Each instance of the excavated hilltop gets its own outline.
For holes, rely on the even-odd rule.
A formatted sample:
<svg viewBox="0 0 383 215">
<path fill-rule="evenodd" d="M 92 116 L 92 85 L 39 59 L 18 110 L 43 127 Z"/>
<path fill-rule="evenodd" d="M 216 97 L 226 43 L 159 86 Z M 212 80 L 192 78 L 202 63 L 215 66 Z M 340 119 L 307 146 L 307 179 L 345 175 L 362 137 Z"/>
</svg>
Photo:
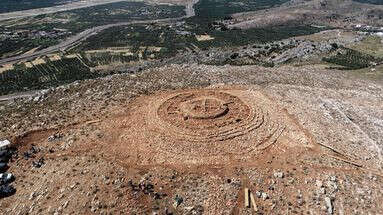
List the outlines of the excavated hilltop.
<svg viewBox="0 0 383 215">
<path fill-rule="evenodd" d="M 381 83 L 357 77 L 346 71 L 329 70 L 321 66 L 285 66 L 270 68 L 255 66 L 214 66 L 181 64 L 149 69 L 140 73 L 116 75 L 100 79 L 81 81 L 68 85 L 43 91 L 35 97 L 27 99 L 17 99 L 0 107 L 0 136 L 11 141 L 16 150 L 9 165 L 16 178 L 13 183 L 16 190 L 15 194 L 0 201 L 0 213 L 5 214 L 114 214 L 119 212 L 125 214 L 352 214 L 383 214 L 383 186 L 383 87 Z M 244 189 L 249 189 L 253 196 L 251 206 L 246 208 Z"/>
</svg>

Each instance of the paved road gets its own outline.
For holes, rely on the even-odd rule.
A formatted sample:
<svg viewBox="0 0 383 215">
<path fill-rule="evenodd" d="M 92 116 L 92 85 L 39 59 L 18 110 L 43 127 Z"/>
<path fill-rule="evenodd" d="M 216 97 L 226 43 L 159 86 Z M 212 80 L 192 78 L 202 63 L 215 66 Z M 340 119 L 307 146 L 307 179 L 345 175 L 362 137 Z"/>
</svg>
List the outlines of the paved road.
<svg viewBox="0 0 383 215">
<path fill-rule="evenodd" d="M 191 0 L 187 5 L 185 11 L 187 15 L 180 17 L 176 18 L 172 18 L 152 20 L 148 20 L 125 22 L 105 25 L 99 26 L 86 30 L 75 35 L 70 37 L 58 44 L 36 52 L 28 54 L 26 53 L 17 56 L 1 59 L 0 60 L 0 65 L 16 63 L 20 61 L 26 61 L 31 60 L 40 56 L 41 56 L 65 50 L 74 46 L 93 35 L 94 35 L 104 30 L 112 27 L 119 26 L 135 24 L 140 24 L 155 23 L 176 21 L 195 16 L 195 12 L 193 6 L 200 0 Z"/>
<path fill-rule="evenodd" d="M 117 26 L 121 26 L 125 25 L 136 24 L 155 23 L 176 21 L 195 16 L 195 12 L 193 6 L 200 0 L 191 0 L 187 5 L 185 11 L 187 15 L 180 17 L 176 18 L 172 18 L 152 20 L 147 20 L 127 22 L 112 24 L 105 25 L 92 28 L 84 31 L 65 40 L 57 45 L 49 47 L 31 54 L 25 54 L 0 60 L 0 65 L 11 63 L 15 63 L 20 61 L 24 61 L 31 60 L 40 56 L 46 55 L 67 49 L 77 44 L 93 35 L 94 35 L 106 29 Z M 6 95 L 0 97 L 0 103 L 17 98 L 30 97 L 36 95 L 35 90 L 34 92 L 30 91 L 31 92 L 25 92 L 12 95 Z"/>
<path fill-rule="evenodd" d="M 16 63 L 20 61 L 26 61 L 31 60 L 40 56 L 58 52 L 63 51 L 76 45 L 82 41 L 104 30 L 112 27 L 119 26 L 134 24 L 156 23 L 173 21 L 181 19 L 185 17 L 178 18 L 163 19 L 153 20 L 148 20 L 138 21 L 126 22 L 114 24 L 110 24 L 96 27 L 86 30 L 68 38 L 56 45 L 37 51 L 33 53 L 25 53 L 17 56 L 1 59 L 0 60 L 0 65 Z"/>
<path fill-rule="evenodd" d="M 17 18 L 22 18 L 39 15 L 44 14 L 48 14 L 53 13 L 70 10 L 88 7 L 99 5 L 107 4 L 116 2 L 127 1 L 132 1 L 134 0 L 82 0 L 83 1 L 78 1 L 61 5 L 50 7 L 34 9 L 25 10 L 21 11 L 17 11 L 6 13 L 1 13 L 0 16 L 0 21 Z M 140 2 L 143 0 L 135 0 L 134 1 L 138 2 Z"/>
</svg>

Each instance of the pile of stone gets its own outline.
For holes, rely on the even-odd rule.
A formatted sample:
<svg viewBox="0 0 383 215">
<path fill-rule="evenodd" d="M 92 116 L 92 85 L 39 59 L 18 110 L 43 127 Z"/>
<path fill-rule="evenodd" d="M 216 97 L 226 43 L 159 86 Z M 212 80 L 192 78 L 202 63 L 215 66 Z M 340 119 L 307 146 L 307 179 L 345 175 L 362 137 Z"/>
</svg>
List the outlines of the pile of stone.
<svg viewBox="0 0 383 215">
<path fill-rule="evenodd" d="M 15 178 L 11 173 L 7 173 L 8 166 L 8 162 L 9 160 L 12 156 L 12 151 L 10 147 L 11 143 L 7 140 L 2 140 L 4 141 L 0 141 L 0 198 L 4 198 L 13 195 L 16 191 L 14 187 L 10 184 L 15 180 Z"/>
</svg>

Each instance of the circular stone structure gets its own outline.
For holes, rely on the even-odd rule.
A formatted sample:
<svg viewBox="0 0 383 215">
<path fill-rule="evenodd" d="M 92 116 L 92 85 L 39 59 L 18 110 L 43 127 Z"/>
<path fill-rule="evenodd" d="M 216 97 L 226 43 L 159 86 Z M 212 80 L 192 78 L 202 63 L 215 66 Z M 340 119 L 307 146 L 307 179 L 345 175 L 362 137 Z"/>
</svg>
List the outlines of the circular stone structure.
<svg viewBox="0 0 383 215">
<path fill-rule="evenodd" d="M 201 97 L 203 98 L 198 98 L 188 101 L 181 103 L 177 111 L 182 114 L 184 121 L 189 120 L 187 119 L 198 120 L 215 119 L 226 114 L 227 113 L 229 109 L 227 104 L 223 101 L 213 97 Z M 172 113 L 167 113 L 170 114 Z"/>
<path fill-rule="evenodd" d="M 307 138 L 299 129 L 277 105 L 259 90 L 228 87 L 229 88 L 214 88 L 179 90 L 160 92 L 153 95 L 140 96 L 130 103 L 127 113 L 119 123 L 111 122 L 111 132 L 120 134 L 118 140 L 111 140 L 112 144 L 110 149 L 123 158 L 139 164 L 152 164 L 156 163 L 167 164 L 211 164 L 224 163 L 233 161 L 238 162 L 253 160 L 265 149 L 276 143 L 280 147 L 287 142 L 298 144 Z"/>
<path fill-rule="evenodd" d="M 175 137 L 191 141 L 213 141 L 229 139 L 241 135 L 259 127 L 263 122 L 263 114 L 261 110 L 256 108 L 251 107 L 235 96 L 224 92 L 210 90 L 202 91 L 180 93 L 166 99 L 157 109 L 156 117 L 158 124 L 162 125 L 168 131 L 172 133 Z"/>
</svg>

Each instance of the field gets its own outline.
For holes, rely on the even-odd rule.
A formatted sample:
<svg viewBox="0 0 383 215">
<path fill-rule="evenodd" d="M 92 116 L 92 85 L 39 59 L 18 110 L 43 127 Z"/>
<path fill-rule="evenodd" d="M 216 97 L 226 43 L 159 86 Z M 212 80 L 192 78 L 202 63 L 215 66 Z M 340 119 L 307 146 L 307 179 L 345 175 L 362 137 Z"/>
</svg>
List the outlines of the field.
<svg viewBox="0 0 383 215">
<path fill-rule="evenodd" d="M 159 58 L 174 56 L 177 52 L 197 49 L 206 50 L 215 47 L 231 47 L 244 45 L 254 43 L 264 43 L 277 40 L 285 39 L 290 37 L 315 33 L 319 31 L 319 29 L 307 26 L 284 26 L 268 28 L 241 30 L 233 30 L 221 31 L 209 28 L 207 23 L 197 23 L 190 19 L 185 26 L 181 28 L 172 28 L 165 25 L 153 25 L 148 28 L 143 25 L 134 25 L 126 27 L 114 27 L 100 33 L 89 38 L 79 46 L 72 50 L 72 52 L 78 52 L 82 50 L 93 50 L 103 48 L 125 46 L 127 45 L 132 47 L 133 52 L 137 52 L 141 46 L 153 46 L 162 47 L 161 51 L 155 55 Z M 195 35 L 204 35 L 206 34 L 215 39 L 203 40 L 198 40 Z M 178 32 L 189 32 L 186 35 Z"/>
<path fill-rule="evenodd" d="M 195 6 L 196 10 L 196 16 L 174 24 L 140 24 L 125 26 L 113 27 L 103 31 L 87 39 L 69 51 L 73 55 L 80 54 L 81 58 L 68 59 L 64 58 L 57 61 L 47 60 L 46 64 L 36 65 L 18 66 L 3 73 L 1 77 L 1 95 L 19 91 L 39 89 L 79 80 L 103 76 L 115 70 L 104 73 L 97 69 L 93 72 L 94 68 L 101 68 L 105 65 L 130 63 L 133 61 L 144 60 L 163 59 L 176 56 L 177 53 L 204 50 L 222 47 L 232 47 L 257 43 L 264 43 L 296 36 L 311 34 L 320 31 L 320 29 L 308 26 L 300 26 L 288 25 L 265 28 L 257 28 L 244 30 L 234 29 L 217 28 L 217 23 L 226 18 L 231 13 L 262 9 L 286 2 L 286 0 L 280 1 L 274 1 L 246 2 L 238 1 L 212 2 L 203 0 Z M 3 23 L 3 29 L 14 31 L 29 29 L 49 32 L 54 29 L 64 29 L 69 32 L 76 33 L 95 26 L 135 20 L 156 19 L 183 16 L 185 12 L 181 6 L 169 6 L 165 5 L 155 6 L 137 2 L 119 2 L 109 4 L 50 14 Z M 36 47 L 41 49 L 54 44 L 67 36 L 62 36 L 54 39 L 47 39 L 41 38 L 35 39 L 25 38 L 21 40 L 2 40 L 3 47 L 2 54 L 26 52 Z M 232 5 L 231 9 L 222 12 L 220 8 Z M 74 74 L 74 70 L 81 71 Z M 112 49 L 123 49 L 110 51 Z M 78 64 L 74 67 L 73 63 Z"/>
<path fill-rule="evenodd" d="M 379 58 L 350 49 L 346 48 L 341 48 L 332 55 L 327 57 L 323 57 L 323 61 L 341 66 L 342 67 L 336 67 L 334 68 L 340 69 L 351 70 L 355 70 L 359 69 L 368 68 L 368 67 L 381 64 L 383 62 L 383 58 Z"/>
<path fill-rule="evenodd" d="M 177 33 L 178 29 L 173 29 L 166 25 L 152 25 L 149 29 L 144 25 L 134 25 L 125 27 L 114 27 L 102 32 L 87 39 L 80 45 L 69 51 L 72 55 L 76 56 L 80 53 L 81 58 L 69 59 L 63 59 L 56 61 L 47 60 L 47 64 L 36 65 L 31 68 L 27 68 L 20 66 L 5 72 L 0 76 L 0 83 L 1 85 L 0 94 L 6 94 L 20 91 L 45 88 L 71 82 L 77 80 L 99 77 L 110 73 L 91 73 L 92 68 L 113 63 L 125 64 L 134 61 L 143 60 L 164 59 L 176 56 L 177 53 L 203 50 L 207 50 L 211 48 L 228 47 L 232 47 L 255 43 L 264 43 L 296 36 L 315 33 L 318 29 L 307 26 L 289 26 L 272 28 L 241 30 L 234 30 L 222 32 L 218 31 L 213 31 L 209 32 L 209 40 L 198 40 L 195 35 L 199 35 L 199 31 L 195 31 L 188 35 L 181 35 Z M 191 30 L 198 29 L 193 27 Z"/>
<path fill-rule="evenodd" d="M 248 0 L 202 0 L 195 5 L 196 13 L 197 17 L 206 18 L 221 18 L 236 13 L 249 11 L 253 11 L 270 8 L 281 4 L 290 1 L 288 0 L 258 0 L 256 1 Z"/>
<path fill-rule="evenodd" d="M 64 58 L 54 62 L 48 60 L 46 64 L 32 66 L 27 63 L 28 67 L 25 71 L 20 66 L 4 71 L 1 79 L 3 86 L 1 90 L 1 94 L 33 89 L 41 89 L 51 86 L 56 86 L 62 83 L 69 83 L 74 80 L 98 77 L 115 72 L 113 68 L 104 73 L 100 70 L 109 64 L 118 65 L 127 65 L 143 61 L 150 63 L 163 62 L 166 58 L 179 57 L 177 62 L 184 62 L 194 53 L 202 53 L 209 50 L 222 48 L 235 50 L 237 47 L 249 45 L 254 46 L 298 36 L 309 35 L 329 29 L 319 28 L 293 21 L 288 21 L 278 24 L 243 29 L 232 27 L 228 23 L 232 22 L 235 18 L 229 16 L 233 13 L 262 10 L 286 3 L 288 0 L 257 1 L 235 0 L 216 1 L 212 0 L 201 0 L 194 6 L 196 16 L 173 22 L 166 23 L 136 24 L 112 27 L 102 31 L 86 39 L 79 44 L 61 54 Z M 23 36 L 18 39 L 0 39 L 1 50 L 0 55 L 5 56 L 15 55 L 33 50 L 38 50 L 56 44 L 61 40 L 92 27 L 114 23 L 180 17 L 185 15 L 184 6 L 155 5 L 138 2 L 118 2 L 109 4 L 95 6 L 16 20 L 10 20 L 0 24 L 0 31 L 22 32 L 34 30 L 38 31 L 51 32 L 57 29 L 69 33 L 52 38 Z M 346 47 L 337 52 L 319 57 L 317 61 L 323 63 L 323 61 L 339 69 L 353 70 L 367 68 L 375 64 L 381 63 L 383 52 L 378 46 L 379 38 L 371 37 L 352 47 Z M 254 64 L 270 67 L 276 66 L 271 59 L 283 51 L 276 47 L 267 50 L 249 58 L 230 60 L 231 57 L 236 58 L 235 54 L 229 52 L 227 57 L 198 62 L 206 64 L 220 65 L 224 64 L 239 65 L 250 65 Z M 65 65 L 67 61 L 76 61 L 81 59 L 79 71 L 84 71 L 84 76 L 78 76 L 72 80 L 68 71 L 75 69 L 72 65 Z M 68 54 L 82 57 L 70 60 L 64 57 Z M 34 76 L 36 81 L 28 82 L 29 76 Z M 56 67 L 51 65 L 60 62 L 62 67 Z M 67 71 L 69 75 L 58 75 L 63 71 Z M 34 71 L 48 71 L 45 75 L 41 72 Z M 273 53 L 270 57 L 266 53 Z"/>
<path fill-rule="evenodd" d="M 2 47 L 0 50 L 0 57 L 3 57 L 10 56 L 23 53 L 31 50 L 37 48 L 37 49 L 41 49 L 54 45 L 58 43 L 60 39 L 63 39 L 63 37 L 58 37 L 53 39 L 51 38 L 21 38 L 17 40 L 10 39 L 0 40 L 0 46 Z"/>
<path fill-rule="evenodd" d="M 47 62 L 39 64 L 39 63 L 32 64 L 30 63 L 22 64 L 18 65 L 12 70 L 7 71 L 0 74 L 0 95 L 2 95 L 14 92 L 28 90 L 34 90 L 39 89 L 48 88 L 52 86 L 58 86 L 62 84 L 69 83 L 78 80 L 93 78 L 97 77 L 97 74 L 91 73 L 88 67 L 84 64 L 77 58 L 66 58 L 56 61 L 52 61 L 48 60 Z"/>
<path fill-rule="evenodd" d="M 42 49 L 52 45 L 57 44 L 59 40 L 64 39 L 71 35 L 75 34 L 92 27 L 114 23 L 138 20 L 152 20 L 162 18 L 180 17 L 185 14 L 183 6 L 174 6 L 162 5 L 156 6 L 138 2 L 119 2 L 108 4 L 51 14 L 41 15 L 31 18 L 25 18 L 17 20 L 4 21 L 0 25 L 1 32 L 11 32 L 17 34 L 22 33 L 16 38 L 12 37 L 0 38 L 0 46 L 2 47 L 0 51 L 0 57 L 3 57 L 22 53 L 39 46 Z M 46 32 L 50 34 L 57 29 L 66 33 L 59 36 L 31 36 L 30 33 L 26 34 L 24 32 Z"/>
<path fill-rule="evenodd" d="M 90 79 L 109 75 L 114 73 L 114 71 L 102 72 L 104 71 L 95 71 L 93 68 L 104 65 L 116 63 L 120 64 L 138 60 L 139 59 L 138 55 L 128 55 L 123 52 L 118 52 L 112 53 L 105 51 L 99 51 L 101 52 L 91 53 L 72 54 L 63 56 L 55 55 L 49 56 L 32 61 L 18 64 L 6 71 L 0 73 L 0 95 L 3 95 L 20 91 L 37 90 L 61 85 L 79 80 Z"/>
<path fill-rule="evenodd" d="M 10 30 L 23 30 L 27 29 L 40 30 L 50 30 L 54 28 L 65 29 L 74 33 L 83 31 L 85 29 L 102 25 L 135 20 L 144 20 L 166 18 L 179 17 L 185 14 L 184 7 L 180 6 L 158 5 L 151 5 L 141 2 L 117 2 L 108 4 L 95 6 L 50 14 L 45 14 L 30 18 L 25 18 L 18 20 L 12 20 L 4 22 L 0 25 Z"/>
<path fill-rule="evenodd" d="M 355 44 L 354 45 L 349 48 L 359 51 L 363 53 L 368 54 L 373 56 L 382 58 L 383 56 L 383 38 L 376 36 L 371 36 L 367 38 L 359 43 Z"/>
<path fill-rule="evenodd" d="M 79 1 L 77 0 L 48 0 L 50 1 L 44 0 L 2 0 L 0 3 L 0 13 L 5 13 L 15 11 L 25 10 L 32 9 L 48 7 L 50 7 L 65 4 L 70 2 Z"/>
</svg>

